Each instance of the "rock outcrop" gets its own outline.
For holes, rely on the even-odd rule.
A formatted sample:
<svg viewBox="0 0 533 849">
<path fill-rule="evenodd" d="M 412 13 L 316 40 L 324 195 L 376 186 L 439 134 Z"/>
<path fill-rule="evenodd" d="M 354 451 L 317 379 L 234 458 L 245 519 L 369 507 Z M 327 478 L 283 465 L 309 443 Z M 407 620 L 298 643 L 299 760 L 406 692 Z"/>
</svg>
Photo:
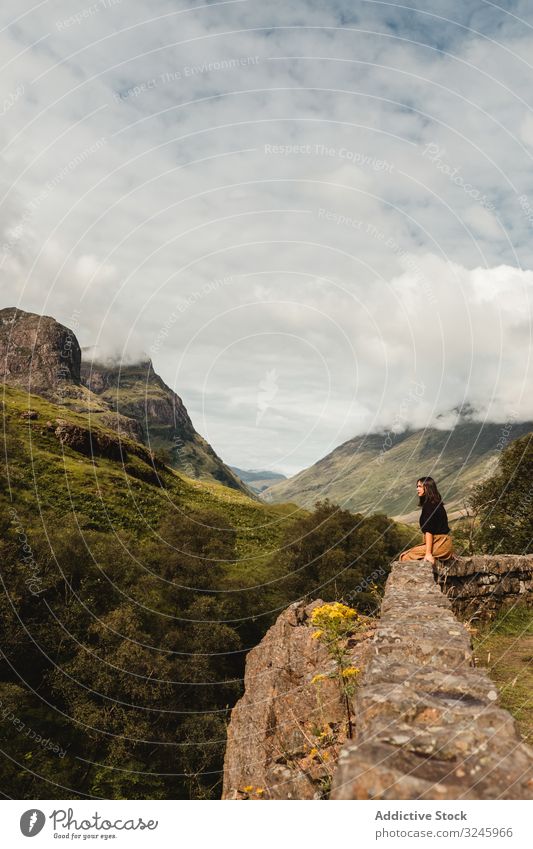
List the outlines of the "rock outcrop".
<svg viewBox="0 0 533 849">
<path fill-rule="evenodd" d="M 324 646 L 311 637 L 315 629 L 310 622 L 310 613 L 323 602 L 319 600 L 307 605 L 303 602 L 294 604 L 281 615 L 262 640 L 246 657 L 245 694 L 233 709 L 229 726 L 224 768 L 223 799 L 263 798 L 270 799 L 303 799 L 322 798 L 329 790 L 332 772 L 340 747 L 346 738 L 347 711 L 339 685 L 334 679 L 326 679 L 317 684 L 311 683 L 316 673 L 330 673 L 333 663 Z M 369 653 L 373 631 L 369 629 L 355 637 L 350 645 L 350 662 L 362 669 Z"/>
<path fill-rule="evenodd" d="M 112 364 L 107 365 L 91 361 L 82 363 L 81 372 L 82 383 L 92 392 L 97 395 L 111 408 L 138 422 L 144 441 L 150 442 L 167 441 L 167 432 L 180 433 L 184 439 L 192 439 L 195 433 L 194 427 L 181 398 L 169 388 L 155 372 L 151 361 L 147 360 L 132 365 Z"/>
<path fill-rule="evenodd" d="M 13 308 L 0 309 L 0 379 L 9 385 L 55 399 L 68 386 L 75 386 L 80 384 L 81 349 L 73 332 L 50 317 L 37 315 Z"/>
<path fill-rule="evenodd" d="M 132 440 L 127 440 L 109 432 L 105 429 L 95 427 L 89 428 L 62 418 L 56 418 L 55 420 L 46 422 L 46 429 L 52 432 L 62 445 L 86 456 L 93 457 L 102 457 L 124 462 L 130 457 L 135 456 L 155 469 L 165 469 L 164 464 L 159 461 L 152 451 L 145 446 Z"/>
<path fill-rule="evenodd" d="M 135 420 L 110 409 L 108 405 L 102 404 L 98 397 L 81 384 L 81 350 L 74 332 L 51 317 L 33 314 L 14 308 L 0 309 L 0 380 L 8 385 L 44 397 L 53 402 L 78 412 L 89 413 L 105 426 L 134 439 L 142 439 L 142 431 Z"/>
</svg>

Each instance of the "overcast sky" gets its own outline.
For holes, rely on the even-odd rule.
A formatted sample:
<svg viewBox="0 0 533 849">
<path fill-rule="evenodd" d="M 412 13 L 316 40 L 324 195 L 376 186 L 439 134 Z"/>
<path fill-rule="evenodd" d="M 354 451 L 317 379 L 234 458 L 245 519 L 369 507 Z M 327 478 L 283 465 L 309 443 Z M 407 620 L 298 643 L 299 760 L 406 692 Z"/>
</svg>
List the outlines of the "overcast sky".
<svg viewBox="0 0 533 849">
<path fill-rule="evenodd" d="M 95 346 L 100 355 L 151 356 L 156 370 L 182 397 L 195 425 L 226 462 L 245 468 L 268 468 L 292 475 L 356 434 L 388 428 L 450 426 L 466 402 L 478 420 L 533 419 L 530 354 L 533 275 L 533 10 L 527 0 L 507 0 L 504 8 L 484 0 L 393 3 L 370 0 L 237 0 L 208 4 L 185 0 L 98 0 L 94 2 L 3 0 L 0 13 L 1 304 L 49 314 L 76 330 L 82 346 Z"/>
</svg>

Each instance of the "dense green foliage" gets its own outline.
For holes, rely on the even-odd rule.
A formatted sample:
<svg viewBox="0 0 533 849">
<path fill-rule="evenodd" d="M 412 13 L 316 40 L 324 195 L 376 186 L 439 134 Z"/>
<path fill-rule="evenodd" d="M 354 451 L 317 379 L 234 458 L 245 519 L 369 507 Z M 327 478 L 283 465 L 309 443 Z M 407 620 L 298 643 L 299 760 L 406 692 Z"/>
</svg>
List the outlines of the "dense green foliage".
<svg viewBox="0 0 533 849">
<path fill-rule="evenodd" d="M 20 539 L 20 522 L 3 521 L 2 565 L 3 591 L 0 601 L 2 651 L 0 698 L 4 720 L 1 725 L 3 786 L 16 798 L 69 798 L 87 795 L 108 798 L 161 798 L 214 797 L 218 796 L 228 711 L 240 694 L 245 652 L 257 642 L 280 610 L 301 595 L 319 595 L 326 599 L 344 597 L 359 584 L 361 588 L 350 600 L 368 610 L 372 605 L 369 582 L 383 583 L 400 539 L 386 517 L 356 518 L 330 504 L 318 504 L 315 513 L 293 524 L 284 556 L 272 557 L 272 575 L 280 576 L 287 563 L 291 568 L 287 579 L 274 579 L 271 587 L 257 587 L 238 592 L 226 591 L 228 566 L 235 558 L 235 530 L 213 513 L 176 514 L 161 525 L 160 536 L 138 539 L 124 531 L 113 534 L 78 529 L 73 521 L 42 529 L 37 522 L 24 524 L 25 539 Z M 27 736 L 29 728 L 60 748 L 57 754 Z M 21 732 L 13 722 L 25 724 Z"/>
<path fill-rule="evenodd" d="M 190 480 L 168 469 L 159 471 L 159 486 L 141 456 L 126 464 L 103 457 L 89 458 L 59 444 L 46 422 L 60 411 L 41 399 L 30 399 L 38 419 L 21 419 L 28 398 L 9 389 L 4 412 L 7 471 L 0 494 L 2 592 L 0 598 L 0 709 L 1 787 L 12 798 L 218 798 L 228 713 L 241 693 L 245 655 L 288 604 L 304 596 L 344 600 L 368 612 L 375 604 L 370 585 L 384 583 L 390 561 L 409 541 L 409 534 L 382 514 L 365 518 L 320 501 L 312 513 L 287 505 L 264 505 L 225 487 Z M 61 412 L 62 416 L 84 426 L 83 415 Z"/>
<path fill-rule="evenodd" d="M 529 433 L 512 442 L 501 452 L 495 474 L 475 487 L 471 501 L 473 507 L 477 514 L 475 541 L 475 550 L 490 553 L 511 553 L 520 554 L 533 552 L 533 434 Z"/>
<path fill-rule="evenodd" d="M 219 620 L 225 618 L 226 598 L 218 599 L 204 590 L 220 581 L 220 559 L 234 554 L 234 536 L 211 528 L 221 520 L 210 514 L 198 514 L 197 520 L 205 522 L 202 534 L 184 517 L 175 519 L 165 542 L 185 545 L 183 554 L 173 553 L 147 541 L 144 545 L 121 531 L 116 537 L 88 530 L 82 536 L 72 524 L 44 534 L 35 527 L 26 530 L 39 578 L 33 565 L 22 561 L 17 529 L 6 527 L 2 553 L 4 589 L 1 602 L 3 661 L 0 697 L 5 705 L 11 704 L 26 726 L 42 731 L 68 753 L 64 759 L 31 745 L 24 733 L 13 733 L 13 723 L 2 723 L 3 747 L 14 760 L 3 760 L 4 782 L 16 796 L 31 798 L 69 797 L 72 790 L 108 798 L 156 798 L 206 795 L 218 780 L 224 744 L 226 708 L 237 698 L 242 670 L 241 642 L 237 631 Z M 36 775 L 64 785 L 56 788 L 47 786 Z"/>
<path fill-rule="evenodd" d="M 369 612 L 375 608 L 376 599 L 371 590 L 371 583 L 383 584 L 389 570 L 389 564 L 400 551 L 412 542 L 412 533 L 404 530 L 396 523 L 383 514 L 376 514 L 366 518 L 361 514 L 353 514 L 326 500 L 315 503 L 315 511 L 287 530 L 278 558 L 284 564 L 287 576 L 284 582 L 291 597 L 320 597 L 326 601 L 342 600 L 354 605 L 362 612 Z"/>
</svg>

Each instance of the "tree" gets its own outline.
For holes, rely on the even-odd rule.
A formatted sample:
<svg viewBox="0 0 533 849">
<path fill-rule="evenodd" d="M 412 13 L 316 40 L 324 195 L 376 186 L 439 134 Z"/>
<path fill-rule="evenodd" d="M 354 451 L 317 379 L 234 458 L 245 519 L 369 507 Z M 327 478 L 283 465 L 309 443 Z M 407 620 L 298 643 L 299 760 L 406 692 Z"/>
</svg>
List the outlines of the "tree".
<svg viewBox="0 0 533 849">
<path fill-rule="evenodd" d="M 521 554 L 533 552 L 533 433 L 529 433 L 510 443 L 501 453 L 495 474 L 474 487 L 471 501 L 473 508 L 479 512 L 479 525 L 476 540 L 477 548 L 488 553 L 496 553 L 500 552 Z"/>
<path fill-rule="evenodd" d="M 346 598 L 356 601 L 359 593 L 364 594 L 369 584 L 369 578 L 373 575 L 373 582 L 377 584 L 383 583 L 389 570 L 389 564 L 401 549 L 401 534 L 395 522 L 382 514 L 365 517 L 361 513 L 353 514 L 326 499 L 316 502 L 314 512 L 295 523 L 287 533 L 282 550 L 286 571 L 286 582 L 292 598 L 319 596 L 327 601 Z"/>
</svg>

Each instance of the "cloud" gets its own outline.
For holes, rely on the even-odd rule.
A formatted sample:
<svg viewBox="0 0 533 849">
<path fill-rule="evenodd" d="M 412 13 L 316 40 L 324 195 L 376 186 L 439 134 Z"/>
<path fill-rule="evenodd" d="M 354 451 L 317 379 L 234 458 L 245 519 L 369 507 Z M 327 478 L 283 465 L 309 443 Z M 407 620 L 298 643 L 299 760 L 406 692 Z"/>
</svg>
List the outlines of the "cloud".
<svg viewBox="0 0 533 849">
<path fill-rule="evenodd" d="M 5 63 L 1 82 L 0 269 L 3 302 L 50 314 L 76 326 L 82 345 L 131 358 L 151 350 L 156 368 L 184 399 L 195 424 L 227 462 L 240 466 L 296 472 L 356 433 L 392 425 L 402 408 L 407 423 L 418 428 L 445 421 L 468 399 L 480 418 L 533 417 L 528 394 L 532 250 L 531 223 L 524 197 L 533 205 L 531 78 L 532 17 L 526 1 L 509 4 L 442 2 L 411 4 L 413 10 L 382 3 L 258 2 L 192 3 L 99 0 L 76 10 L 63 0 L 20 12 L 19 3 L 3 3 L 0 42 Z M 415 380 L 424 382 L 424 395 L 405 405 Z"/>
</svg>

